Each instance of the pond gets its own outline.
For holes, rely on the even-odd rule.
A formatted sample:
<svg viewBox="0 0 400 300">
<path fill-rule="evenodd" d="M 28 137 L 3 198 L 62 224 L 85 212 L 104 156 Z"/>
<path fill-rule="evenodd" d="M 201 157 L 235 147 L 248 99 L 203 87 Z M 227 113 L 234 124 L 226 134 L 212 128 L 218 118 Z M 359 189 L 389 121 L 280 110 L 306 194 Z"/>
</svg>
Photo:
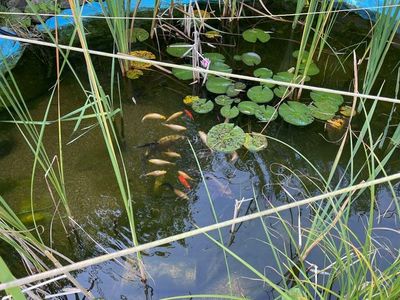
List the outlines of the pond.
<svg viewBox="0 0 400 300">
<path fill-rule="evenodd" d="M 210 150 L 200 137 L 198 131 L 208 132 L 214 125 L 224 122 L 218 107 L 208 114 L 197 114 L 182 101 L 189 94 L 212 100 L 218 96 L 197 85 L 191 85 L 153 67 L 136 80 L 120 78 L 119 87 L 114 80 L 113 101 L 117 107 L 120 101 L 123 114 L 114 121 L 118 130 L 131 191 L 138 238 L 140 245 L 171 236 L 233 217 L 237 201 L 243 200 L 238 215 L 244 215 L 320 194 L 315 184 L 321 183 L 316 170 L 327 179 L 330 173 L 345 129 L 327 128 L 326 122 L 317 120 L 305 127 L 292 126 L 280 118 L 266 125 L 252 116 L 241 115 L 233 122 L 247 132 L 262 132 L 267 135 L 268 145 L 262 151 L 252 152 L 240 147 L 236 155 Z M 44 242 L 76 262 L 133 246 L 129 223 L 103 139 L 95 119 L 86 119 L 75 132 L 76 121 L 62 122 L 62 144 L 65 184 L 75 230 L 63 229 L 68 223 L 68 217 L 61 211 L 63 224 L 55 210 L 44 172 L 38 170 L 34 184 L 34 207 Z M 109 261 L 73 273 L 80 283 L 97 297 L 105 299 L 160 299 L 164 297 L 195 294 L 230 294 L 223 251 L 204 234 L 143 252 L 144 266 L 149 275 L 147 287 L 140 282 L 133 256 Z M 302 27 L 292 30 L 291 23 L 246 19 L 237 24 L 209 23 L 227 32 L 222 44 L 214 48 L 204 43 L 203 52 L 221 52 L 235 72 L 250 76 L 257 67 L 267 67 L 275 73 L 294 67 L 297 60 L 291 54 L 299 48 Z M 0 194 L 28 227 L 32 228 L 30 200 L 33 156 L 25 141 L 14 124 L 2 123 L 0 127 Z M 225 246 L 277 284 L 282 284 L 274 254 L 269 245 L 260 219 L 236 224 L 234 233 L 224 227 L 221 232 Z M 55 73 L 41 76 L 49 68 L 34 49 L 25 53 L 21 64 L 14 73 L 17 78 L 27 78 L 18 82 L 21 90 L 32 97 L 28 104 L 33 120 L 43 120 L 50 96 Z M 302 206 L 263 218 L 264 224 L 273 232 L 272 243 L 296 261 L 295 245 L 301 238 L 296 231 L 309 226 L 314 213 L 312 206 Z M 307 84 L 351 91 L 353 76 L 353 60 L 341 57 L 342 67 L 333 53 L 326 48 L 317 64 L 321 72 Z M 269 286 L 260 281 L 247 267 L 228 255 L 233 295 L 257 299 L 275 299 L 277 293 Z M 344 16 L 333 31 L 330 46 L 338 51 L 363 40 L 368 23 L 355 15 Z M 61 115 L 77 110 L 85 103 L 86 97 L 71 71 L 62 74 L 60 94 Z M 357 239 L 364 240 L 370 206 L 370 196 L 362 194 L 352 206 L 348 224 Z M 381 95 L 392 97 L 395 91 L 399 48 L 393 47 L 389 53 L 377 82 L 385 82 Z M 111 59 L 93 56 L 96 72 L 107 93 L 111 93 Z M 54 158 L 59 150 L 59 130 L 56 122 L 46 127 L 44 141 L 49 157 Z M 2 244 L 0 252 L 17 278 L 23 276 L 25 271 L 17 252 Z M 184 133 L 178 133 L 163 125 L 161 120 L 141 119 L 148 113 L 158 113 L 167 117 L 182 110 L 188 110 L 171 123 L 188 128 Z M 253 26 L 272 33 L 269 43 L 249 43 L 243 40 L 240 33 Z M 372 125 L 374 136 L 381 133 L 387 123 L 380 119 L 390 113 L 391 103 L 379 103 Z M 400 241 L 396 232 L 382 229 L 375 238 L 392 250 L 399 249 Z M 392 196 L 387 186 L 378 186 L 376 195 L 379 211 L 391 209 Z M 84 58 L 75 53 L 70 60 L 83 84 L 88 85 Z M 263 61 L 256 67 L 248 66 L 232 57 L 246 52 L 257 52 Z M 349 147 L 345 147 L 343 158 L 332 181 L 337 183 L 342 175 L 348 176 L 345 170 L 350 153 Z M 316 249 L 308 257 L 309 267 L 328 265 L 320 250 Z M 375 223 L 376 227 L 399 229 L 393 212 Z M 112 51 L 112 40 L 106 36 L 91 42 L 97 50 Z M 163 145 L 155 144 L 160 138 L 174 134 L 182 134 L 188 138 Z M 134 50 L 151 50 L 159 57 L 157 41 L 146 40 Z M 165 61 L 182 62 L 163 52 L 167 45 L 180 41 L 159 39 L 162 56 Z M 397 154 L 384 168 L 388 174 L 398 172 L 400 165 Z M 50 105 L 49 120 L 57 120 L 57 98 Z M 362 127 L 364 116 L 358 114 L 354 118 L 353 129 L 358 132 Z M 383 255 L 376 261 L 383 269 L 392 263 L 392 258 Z M 149 159 L 171 160 L 174 165 L 160 166 L 150 164 Z M 166 176 L 156 177 L 144 175 L 155 170 L 167 170 Z M 356 157 L 353 162 L 356 169 L 364 164 L 365 157 Z M 193 180 L 180 181 L 178 171 L 187 173 Z M 285 225 L 292 229 L 295 242 L 288 237 Z M 165 155 L 167 151 L 179 153 L 181 157 L 172 158 Z M 54 287 L 54 292 L 70 284 L 66 281 Z M 301 99 L 309 99 L 309 92 L 305 91 Z M 215 231 L 210 234 L 218 241 L 219 235 Z M 345 98 L 345 103 L 351 106 L 352 98 Z M 2 113 L 1 120 L 8 120 L 8 114 Z M 186 195 L 177 198 L 176 189 Z M 395 183 L 396 192 L 400 195 L 400 185 Z M 42 50 L 49 56 L 53 55 L 52 50 Z M 256 84 L 243 80 L 248 87 Z M 395 111 L 394 118 L 398 120 L 399 114 Z M 367 180 L 367 173 L 359 177 Z M 238 96 L 246 99 L 245 92 Z M 332 289 L 341 290 L 339 284 Z M 323 282 L 323 274 L 317 279 Z M 55 158 L 54 165 L 61 163 Z"/>
</svg>

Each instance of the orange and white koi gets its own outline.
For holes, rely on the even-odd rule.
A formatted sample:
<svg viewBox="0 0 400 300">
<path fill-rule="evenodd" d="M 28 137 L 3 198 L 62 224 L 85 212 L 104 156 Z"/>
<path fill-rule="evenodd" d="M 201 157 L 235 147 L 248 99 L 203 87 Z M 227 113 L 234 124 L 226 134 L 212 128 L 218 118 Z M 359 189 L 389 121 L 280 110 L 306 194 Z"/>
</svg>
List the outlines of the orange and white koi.
<svg viewBox="0 0 400 300">
<path fill-rule="evenodd" d="M 191 187 L 187 180 L 183 177 L 185 176 L 180 175 L 179 174 L 178 179 L 183 186 L 188 189 L 191 189 Z"/>
<path fill-rule="evenodd" d="M 187 194 L 182 191 L 178 189 L 176 189 L 174 188 L 173 190 L 175 194 L 176 195 L 180 198 L 187 200 L 189 200 L 189 198 Z"/>
<path fill-rule="evenodd" d="M 194 118 L 192 114 L 189 110 L 185 109 L 184 110 L 185 114 L 192 120 L 194 120 Z"/>
<path fill-rule="evenodd" d="M 183 177 L 185 179 L 194 181 L 192 180 L 195 180 L 186 173 L 182 171 L 178 171 L 178 175 Z"/>
<path fill-rule="evenodd" d="M 147 114 L 142 118 L 141 122 L 143 122 L 148 119 L 155 120 L 165 120 L 166 118 L 165 116 L 157 113 L 148 113 L 150 114 Z"/>
</svg>

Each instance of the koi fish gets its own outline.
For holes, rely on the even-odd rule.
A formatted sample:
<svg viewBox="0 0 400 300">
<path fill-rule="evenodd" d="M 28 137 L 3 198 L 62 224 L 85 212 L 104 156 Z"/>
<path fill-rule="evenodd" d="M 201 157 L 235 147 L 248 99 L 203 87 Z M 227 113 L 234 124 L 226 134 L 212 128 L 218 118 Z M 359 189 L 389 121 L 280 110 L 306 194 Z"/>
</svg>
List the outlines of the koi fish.
<svg viewBox="0 0 400 300">
<path fill-rule="evenodd" d="M 187 128 L 183 126 L 174 124 L 169 124 L 163 123 L 163 125 L 173 130 L 178 131 L 183 131 L 187 130 Z"/>
<path fill-rule="evenodd" d="M 207 135 L 206 133 L 202 131 L 198 131 L 198 133 L 202 142 L 206 145 L 207 145 Z"/>
<path fill-rule="evenodd" d="M 178 189 L 176 189 L 174 188 L 173 190 L 175 194 L 176 195 L 180 198 L 187 200 L 189 200 L 189 198 L 187 194 L 182 191 Z"/>
<path fill-rule="evenodd" d="M 165 175 L 168 172 L 164 170 L 157 170 L 155 171 L 150 172 L 144 175 L 147 176 L 152 176 L 156 177 Z"/>
<path fill-rule="evenodd" d="M 181 111 L 179 111 L 171 115 L 167 118 L 166 122 L 168 122 L 177 118 L 183 114 L 183 112 Z"/>
<path fill-rule="evenodd" d="M 192 120 L 194 120 L 194 118 L 192 114 L 189 110 L 185 109 L 184 110 L 185 114 Z"/>
<path fill-rule="evenodd" d="M 193 178 L 192 178 L 186 173 L 182 171 L 178 171 L 178 175 L 183 177 L 185 179 L 194 181 L 193 180 Z"/>
<path fill-rule="evenodd" d="M 231 157 L 230 162 L 232 162 L 236 161 L 239 157 L 238 153 L 235 151 L 231 154 Z"/>
<path fill-rule="evenodd" d="M 164 144 L 177 141 L 181 139 L 184 139 L 184 136 L 180 135 L 168 135 L 170 136 L 166 136 L 159 139 L 158 142 L 160 144 Z"/>
<path fill-rule="evenodd" d="M 181 158 L 181 155 L 179 153 L 171 151 L 166 151 L 164 152 L 163 153 L 163 154 L 169 157 L 174 158 Z"/>
<path fill-rule="evenodd" d="M 165 116 L 157 113 L 148 113 L 150 114 L 146 114 L 142 119 L 141 122 L 143 122 L 148 119 L 157 120 L 165 120 L 166 118 Z"/>
<path fill-rule="evenodd" d="M 159 159 L 150 159 L 147 161 L 153 164 L 162 166 L 163 165 L 174 165 L 176 164 L 165 160 Z"/>
<path fill-rule="evenodd" d="M 191 187 L 187 180 L 183 177 L 185 176 L 180 175 L 179 174 L 178 179 L 183 186 L 188 189 L 191 189 Z"/>
</svg>

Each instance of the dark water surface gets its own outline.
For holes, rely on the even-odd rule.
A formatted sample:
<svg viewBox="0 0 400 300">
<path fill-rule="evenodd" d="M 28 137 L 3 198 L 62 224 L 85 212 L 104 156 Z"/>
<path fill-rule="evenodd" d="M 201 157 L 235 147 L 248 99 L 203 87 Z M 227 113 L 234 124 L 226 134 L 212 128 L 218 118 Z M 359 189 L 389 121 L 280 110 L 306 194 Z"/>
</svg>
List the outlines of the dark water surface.
<svg viewBox="0 0 400 300">
<path fill-rule="evenodd" d="M 216 111 L 206 115 L 194 114 L 194 122 L 186 117 L 176 122 L 188 128 L 187 135 L 196 150 L 206 181 L 202 182 L 194 156 L 187 141 L 172 145 L 169 149 L 179 152 L 182 156 L 173 167 L 167 167 L 166 184 L 157 190 L 154 178 L 141 176 L 156 169 L 146 162 L 145 153 L 148 148 L 136 148 L 173 133 L 156 121 L 140 122 L 143 115 L 152 112 L 168 115 L 185 108 L 182 99 L 197 89 L 159 71 L 151 70 L 138 80 L 121 82 L 125 137 L 123 151 L 133 198 L 137 232 L 141 244 L 187 231 L 198 226 L 205 226 L 215 222 L 205 188 L 209 188 L 219 222 L 232 218 L 236 200 L 253 198 L 253 186 L 261 208 L 291 202 L 280 185 L 289 190 L 295 199 L 300 200 L 310 195 L 288 169 L 294 170 L 309 178 L 316 178 L 316 173 L 299 155 L 281 143 L 270 139 L 267 149 L 257 153 L 250 153 L 242 149 L 238 151 L 239 159 L 230 163 L 230 155 L 210 152 L 196 135 L 198 130 L 206 131 L 222 120 Z M 51 235 L 49 229 L 54 209 L 42 172 L 38 173 L 35 188 L 35 206 L 43 219 L 39 223 L 45 227 L 44 239 L 49 243 L 51 238 L 54 247 L 75 261 L 126 248 L 132 246 L 128 222 L 101 135 L 97 127 L 70 144 L 77 134 L 72 135 L 75 122 L 63 122 L 63 134 L 65 174 L 67 194 L 74 219 L 81 228 L 67 238 L 59 219 L 55 217 Z M 197 237 L 149 250 L 144 253 L 145 266 L 150 275 L 148 295 L 156 299 L 168 296 L 192 294 L 229 294 L 223 252 L 204 236 Z M 0 195 L 23 217 L 30 209 L 30 185 L 33 156 L 16 128 L 8 124 L 0 124 Z M 139 280 L 134 265 L 128 260 L 123 259 L 94 266 L 81 271 L 75 275 L 86 288 L 93 284 L 93 294 L 104 299 L 145 299 L 145 291 Z M 333 138 L 324 129 L 324 122 L 316 121 L 305 129 L 288 125 L 279 118 L 268 126 L 265 133 L 292 146 L 308 158 L 324 176 L 328 176 L 339 145 L 326 140 Z M 299 47 L 300 31 L 290 32 L 290 24 L 267 22 L 256 25 L 272 32 L 273 39 L 267 44 L 249 44 L 234 35 L 225 39 L 226 44 L 236 42 L 233 47 L 217 48 L 228 57 L 248 51 L 255 51 L 262 56 L 263 61 L 259 66 L 265 66 L 278 73 L 295 65 L 291 53 Z M 273 269 L 277 266 L 268 246 L 263 243 L 265 236 L 260 221 L 256 220 L 241 225 L 233 238 L 226 227 L 222 231 L 224 242 L 234 252 L 276 282 L 280 279 Z M 312 78 L 310 84 L 347 90 L 352 89 L 352 57 L 344 62 L 345 74 L 333 55 L 326 52 L 317 64 L 323 72 Z M 270 288 L 262 285 L 244 266 L 230 258 L 234 295 L 245 295 L 252 299 L 274 298 Z M 71 72 L 66 72 L 62 79 L 61 99 L 62 113 L 66 114 L 84 104 L 86 99 Z M 378 82 L 386 81 L 383 94 L 393 97 L 399 50 L 394 49 L 389 54 Z M 370 200 L 366 196 L 354 204 L 350 225 L 362 240 Z M 50 87 L 39 81 L 36 88 L 44 93 L 29 103 L 34 120 L 41 120 L 49 99 L 49 93 L 43 91 Z M 342 24 L 331 40 L 336 51 L 361 39 Z M 191 191 L 186 190 L 191 200 L 178 199 L 168 186 L 185 190 L 175 175 L 177 170 L 183 170 L 194 178 Z M 274 216 L 265 219 L 266 224 L 276 231 L 275 245 L 290 247 L 290 242 L 282 226 Z M 56 123 L 46 128 L 45 143 L 49 154 L 52 158 L 58 152 L 58 129 Z M 93 58 L 99 77 L 106 89 L 110 84 L 110 60 Z M 264 126 L 250 117 L 240 117 L 237 121 L 245 131 L 260 131 Z M 385 125 L 379 119 L 388 113 L 391 105 L 379 104 L 375 119 L 377 135 Z M 1 256 L 9 257 L 17 276 L 24 274 L 18 256 L 8 254 L 4 246 L 0 251 Z M 377 200 L 383 210 L 391 202 L 391 196 L 387 188 L 379 187 Z M 298 209 L 283 212 L 281 216 L 291 224 L 297 226 Z M 87 81 L 82 59 L 74 56 L 73 61 L 81 80 Z M 253 69 L 233 61 L 227 61 L 239 73 L 251 75 Z M 240 215 L 257 211 L 255 201 L 248 201 L 241 206 Z M 400 243 L 393 232 L 378 233 L 390 240 L 392 249 L 399 249 Z M 379 227 L 396 228 L 395 217 L 383 219 Z M 389 174 L 400 170 L 399 159 L 395 158 L 386 169 Z M 308 261 L 322 265 L 320 252 L 310 254 Z M 311 213 L 308 208 L 302 207 L 303 227 Z M 57 101 L 53 100 L 50 119 L 56 119 Z M 105 39 L 103 49 L 111 48 L 110 41 Z M 84 121 L 81 128 L 91 125 L 94 121 Z M 312 184 L 308 182 L 311 196 L 315 194 Z M 158 152 L 151 152 L 152 157 L 162 158 Z M 26 57 L 34 60 L 34 54 L 27 52 Z M 243 22 L 241 30 L 252 24 Z M 38 63 L 35 67 L 45 69 L 44 64 Z M 361 124 L 362 120 L 359 116 L 354 125 Z M 207 95 L 206 90 L 199 90 L 200 95 Z M 339 165 L 339 176 L 345 165 Z M 350 21 L 359 19 L 350 15 Z M 20 81 L 22 90 L 25 83 Z M 150 49 L 156 45 L 146 45 Z"/>
</svg>

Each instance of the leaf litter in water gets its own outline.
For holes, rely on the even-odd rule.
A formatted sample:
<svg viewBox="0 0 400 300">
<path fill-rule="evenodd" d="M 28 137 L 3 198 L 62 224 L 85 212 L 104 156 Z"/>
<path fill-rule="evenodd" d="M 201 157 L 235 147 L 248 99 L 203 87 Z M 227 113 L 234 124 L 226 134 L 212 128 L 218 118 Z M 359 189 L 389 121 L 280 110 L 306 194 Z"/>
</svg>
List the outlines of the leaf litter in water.
<svg viewBox="0 0 400 300">
<path fill-rule="evenodd" d="M 231 123 L 223 123 L 214 126 L 210 130 L 207 135 L 207 145 L 213 150 L 228 153 L 230 153 L 240 148 L 244 144 L 246 135 L 243 130 L 239 127 Z"/>
<path fill-rule="evenodd" d="M 298 126 L 305 126 L 311 124 L 314 120 L 312 113 L 309 107 L 302 103 L 294 101 L 289 101 L 280 105 L 279 110 L 279 115 L 288 123 Z"/>
<path fill-rule="evenodd" d="M 243 39 L 248 42 L 252 43 L 256 43 L 258 41 L 265 43 L 269 41 L 270 40 L 270 36 L 269 33 L 257 28 L 253 28 L 251 29 L 245 30 L 242 34 Z"/>
<path fill-rule="evenodd" d="M 266 136 L 262 134 L 253 132 L 251 133 L 246 133 L 244 145 L 244 147 L 250 151 L 256 152 L 265 149 L 268 145 Z"/>
</svg>

